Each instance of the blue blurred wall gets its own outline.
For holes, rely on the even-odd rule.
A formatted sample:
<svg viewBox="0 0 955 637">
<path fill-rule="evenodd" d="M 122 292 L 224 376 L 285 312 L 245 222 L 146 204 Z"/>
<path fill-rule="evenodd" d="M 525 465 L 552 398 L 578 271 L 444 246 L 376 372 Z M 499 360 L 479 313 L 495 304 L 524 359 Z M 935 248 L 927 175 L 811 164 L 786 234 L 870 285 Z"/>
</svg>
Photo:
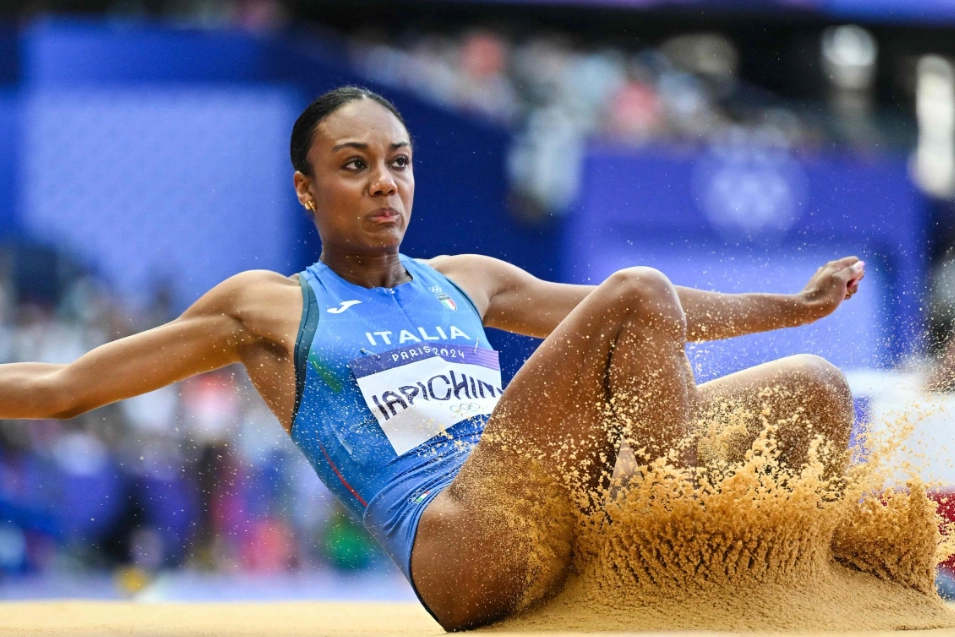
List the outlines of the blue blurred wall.
<svg viewBox="0 0 955 637">
<path fill-rule="evenodd" d="M 16 192 L 17 144 L 19 133 L 19 116 L 20 112 L 18 96 L 12 88 L 0 86 L 0 140 L 4 140 L 0 145 L 0 237 L 9 235 L 15 230 L 16 218 Z"/>
<path fill-rule="evenodd" d="M 214 85 L 242 83 L 244 99 L 254 101 L 256 93 L 266 102 L 273 99 L 279 82 L 294 115 L 316 94 L 346 83 L 368 83 L 303 39 L 261 40 L 245 34 L 169 29 L 147 26 L 55 21 L 39 23 L 25 32 L 22 43 L 24 80 L 28 88 L 27 113 L 42 111 L 45 103 L 58 102 L 48 122 L 30 119 L 28 135 L 38 143 L 54 134 L 50 127 L 68 116 L 71 105 L 84 117 L 100 122 L 76 148 L 111 137 L 124 146 L 132 165 L 141 160 L 131 140 L 142 136 L 129 126 L 130 112 L 109 112 L 125 100 L 148 102 L 141 115 L 147 117 L 150 108 L 158 118 L 165 107 L 180 108 L 156 138 L 184 137 L 177 149 L 188 154 L 189 139 L 195 140 L 197 156 L 183 160 L 196 166 L 216 160 L 215 150 L 202 147 L 223 130 L 196 139 L 196 128 L 214 125 L 216 108 L 228 109 L 228 97 L 219 104 L 200 108 L 203 100 L 197 92 L 193 111 L 183 104 L 187 94 L 199 85 L 211 101 Z M 509 141 L 507 133 L 478 124 L 410 97 L 384 90 L 404 112 L 415 139 L 417 188 L 414 223 L 405 250 L 422 257 L 445 252 L 478 251 L 511 259 L 542 275 L 554 275 L 556 232 L 525 229 L 513 223 L 505 210 L 506 186 L 503 157 Z M 238 164 L 258 164 L 263 173 L 275 173 L 291 196 L 291 170 L 286 159 L 250 146 L 244 158 L 224 148 L 215 168 L 222 173 L 221 182 L 207 181 L 210 189 L 230 188 L 225 173 Z M 284 269 L 300 267 L 317 256 L 317 239 L 304 216 L 297 211 L 290 222 L 295 228 L 296 242 L 307 244 Z M 98 163 L 103 171 L 88 170 L 83 177 L 87 189 L 103 188 L 114 192 L 128 187 L 116 178 L 116 166 Z M 170 194 L 168 179 L 157 179 L 153 185 L 138 183 L 130 191 L 153 202 Z M 275 122 L 285 127 L 275 136 L 276 145 L 286 145 L 290 114 L 274 112 Z M 224 224 L 232 218 L 227 204 L 218 211 L 197 204 L 203 215 L 220 215 Z M 41 199 L 26 198 L 24 215 L 33 217 Z M 233 252 L 224 249 L 215 257 L 245 267 Z M 272 206 L 297 208 L 287 199 Z M 111 152 L 121 164 L 123 151 L 114 148 Z M 162 162 L 174 163 L 170 148 Z M 236 182 L 248 179 L 249 174 L 235 175 Z M 36 151 L 32 142 L 26 146 L 27 155 Z M 183 126 L 178 133 L 173 124 L 178 120 Z M 41 225 L 47 226 L 50 214 L 45 214 Z M 98 225 L 95 218 L 87 217 L 87 224 Z M 251 235 L 259 234 L 255 227 L 246 228 Z M 148 214 L 148 207 L 130 214 Z M 100 214 L 88 205 L 88 215 Z"/>
<path fill-rule="evenodd" d="M 23 97 L 23 138 L 20 188 L 24 227 L 32 236 L 61 245 L 109 277 L 125 296 L 146 303 L 161 282 L 173 282 L 183 306 L 236 271 L 259 268 L 290 272 L 298 265 L 290 256 L 296 238 L 293 233 L 294 208 L 282 140 L 297 115 L 297 94 L 281 88 L 212 85 L 181 87 L 30 87 Z"/>
<path fill-rule="evenodd" d="M 184 83 L 201 82 L 260 82 L 273 80 L 268 42 L 242 32 L 153 26 L 141 23 L 111 22 L 60 18 L 36 22 L 24 31 L 22 42 L 22 71 L 24 82 L 72 87 L 107 83 L 129 85 L 162 82 Z"/>
<path fill-rule="evenodd" d="M 0 85 L 13 85 L 19 81 L 20 73 L 19 40 L 19 30 L 15 23 L 0 22 Z"/>
<path fill-rule="evenodd" d="M 798 292 L 823 262 L 853 254 L 867 261 L 867 278 L 859 294 L 832 316 L 811 326 L 699 346 L 695 353 L 703 380 L 782 356 L 804 352 L 821 354 L 842 367 L 866 367 L 891 364 L 916 349 L 921 331 L 925 280 L 925 227 L 927 201 L 912 184 L 904 156 L 859 157 L 845 154 L 795 155 L 787 151 L 743 143 L 690 153 L 660 148 L 634 153 L 631 149 L 593 148 L 585 164 L 583 197 L 567 232 L 565 278 L 580 282 L 599 281 L 617 269 L 637 264 L 657 267 L 679 285 L 726 292 Z"/>
<path fill-rule="evenodd" d="M 0 140 L 4 140 L 0 145 L 0 237 L 8 235 L 14 231 L 16 198 L 16 172 L 19 104 L 16 89 L 19 78 L 19 35 L 15 25 L 0 23 Z"/>
</svg>

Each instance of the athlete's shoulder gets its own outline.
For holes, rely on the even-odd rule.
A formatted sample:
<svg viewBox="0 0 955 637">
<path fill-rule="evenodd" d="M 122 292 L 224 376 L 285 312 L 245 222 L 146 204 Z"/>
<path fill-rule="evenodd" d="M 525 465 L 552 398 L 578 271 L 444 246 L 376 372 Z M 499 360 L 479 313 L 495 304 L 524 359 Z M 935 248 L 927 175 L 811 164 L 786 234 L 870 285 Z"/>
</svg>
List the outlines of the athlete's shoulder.
<svg viewBox="0 0 955 637">
<path fill-rule="evenodd" d="M 202 313 L 223 314 L 230 315 L 250 326 L 272 321 L 274 316 L 287 314 L 296 315 L 301 311 L 301 294 L 297 275 L 288 276 L 273 271 L 263 270 L 250 270 L 235 274 L 221 282 L 200 299 L 191 309 Z"/>
<path fill-rule="evenodd" d="M 231 316 L 243 324 L 248 331 L 271 341 L 280 342 L 294 331 L 302 311 L 302 294 L 297 274 L 289 276 L 268 270 L 246 270 L 230 277 L 215 287 L 209 294 L 218 311 Z"/>
<path fill-rule="evenodd" d="M 439 272 L 457 282 L 461 279 L 467 280 L 473 283 L 482 283 L 493 287 L 519 280 L 526 274 L 521 268 L 501 259 L 478 254 L 462 254 L 458 255 L 442 255 L 431 259 L 425 262 Z"/>
<path fill-rule="evenodd" d="M 460 254 L 456 255 L 439 255 L 426 260 L 418 260 L 447 276 L 460 272 L 476 272 L 493 271 L 505 267 L 514 267 L 502 260 L 478 254 Z"/>
<path fill-rule="evenodd" d="M 483 317 L 492 299 L 503 289 L 509 289 L 519 285 L 523 277 L 528 276 L 520 268 L 500 259 L 478 254 L 462 254 L 458 255 L 444 255 L 430 259 L 426 263 L 452 281 L 468 294 L 478 311 L 479 315 Z"/>
<path fill-rule="evenodd" d="M 282 274 L 274 271 L 261 269 L 243 271 L 232 276 L 229 280 L 240 286 L 267 287 L 290 287 L 295 288 L 299 287 L 299 273 L 295 273 L 291 275 Z"/>
<path fill-rule="evenodd" d="M 276 294 L 282 294 L 292 290 L 297 290 L 299 286 L 297 274 L 290 276 L 267 270 L 248 270 L 236 274 L 224 280 L 208 293 L 221 302 L 228 303 L 236 301 L 266 297 Z"/>
</svg>

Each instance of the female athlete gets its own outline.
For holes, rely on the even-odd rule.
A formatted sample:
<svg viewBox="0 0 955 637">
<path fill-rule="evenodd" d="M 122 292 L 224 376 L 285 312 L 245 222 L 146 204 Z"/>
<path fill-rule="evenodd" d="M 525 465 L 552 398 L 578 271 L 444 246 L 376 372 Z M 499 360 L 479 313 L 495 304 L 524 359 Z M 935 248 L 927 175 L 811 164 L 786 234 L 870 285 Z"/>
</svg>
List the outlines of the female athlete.
<svg viewBox="0 0 955 637">
<path fill-rule="evenodd" d="M 259 393 L 332 491 L 357 515 L 408 577 L 424 605 L 447 631 L 489 624 L 559 590 L 570 568 L 569 526 L 533 517 L 538 498 L 567 498 L 567 507 L 586 507 L 565 490 L 529 492 L 518 487 L 531 474 L 561 483 L 570 474 L 594 488 L 605 484 L 624 441 L 646 461 L 669 454 L 675 463 L 691 466 L 696 458 L 690 445 L 673 452 L 691 431 L 695 415 L 726 401 L 755 404 L 786 416 L 802 409 L 814 414 L 814 432 L 796 424 L 778 433 L 783 460 L 799 465 L 815 432 L 845 449 L 853 416 L 851 396 L 841 372 L 813 355 L 790 357 L 696 386 L 683 349 L 687 340 L 710 340 L 805 324 L 826 316 L 857 291 L 864 264 L 851 256 L 820 267 L 801 293 L 726 295 L 674 286 L 661 272 L 641 266 L 617 272 L 597 287 L 545 282 L 506 262 L 479 255 L 456 255 L 416 261 L 398 252 L 410 220 L 415 188 L 412 141 L 398 111 L 381 96 L 349 86 L 322 95 L 305 110 L 292 129 L 291 152 L 297 198 L 314 218 L 323 244 L 319 261 L 290 277 L 268 271 L 245 271 L 217 285 L 171 323 L 96 348 L 69 365 L 19 363 L 0 366 L 0 419 L 66 418 L 234 363 L 243 364 Z M 484 335 L 484 325 L 546 339 L 504 389 L 496 355 Z M 529 558 L 530 547 L 553 540 L 554 550 Z M 790 390 L 756 397 L 769 385 Z"/>
</svg>

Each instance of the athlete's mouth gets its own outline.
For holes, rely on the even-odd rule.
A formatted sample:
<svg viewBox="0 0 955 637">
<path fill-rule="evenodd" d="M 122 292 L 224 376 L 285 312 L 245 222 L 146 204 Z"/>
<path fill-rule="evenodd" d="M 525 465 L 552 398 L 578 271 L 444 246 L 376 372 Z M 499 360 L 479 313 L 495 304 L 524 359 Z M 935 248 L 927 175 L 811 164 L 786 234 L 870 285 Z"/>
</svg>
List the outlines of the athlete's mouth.
<svg viewBox="0 0 955 637">
<path fill-rule="evenodd" d="M 376 209 L 368 218 L 371 221 L 379 223 L 389 223 L 397 221 L 400 217 L 400 213 L 396 210 L 389 207 Z"/>
</svg>

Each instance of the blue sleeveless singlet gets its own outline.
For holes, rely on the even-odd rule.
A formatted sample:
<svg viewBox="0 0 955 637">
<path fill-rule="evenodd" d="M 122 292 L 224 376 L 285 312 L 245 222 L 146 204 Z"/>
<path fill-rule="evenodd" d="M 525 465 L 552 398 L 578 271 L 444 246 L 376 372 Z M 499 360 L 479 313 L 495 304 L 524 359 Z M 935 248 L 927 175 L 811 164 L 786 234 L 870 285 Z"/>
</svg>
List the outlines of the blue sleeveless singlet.
<svg viewBox="0 0 955 637">
<path fill-rule="evenodd" d="M 320 261 L 299 274 L 305 302 L 295 351 L 296 401 L 291 436 L 325 484 L 379 542 L 411 582 L 410 560 L 418 521 L 426 506 L 451 482 L 479 439 L 502 390 L 498 356 L 487 340 L 480 316 L 470 298 L 446 277 L 430 267 L 403 255 L 399 258 L 413 280 L 392 288 L 365 288 L 345 281 Z"/>
</svg>

